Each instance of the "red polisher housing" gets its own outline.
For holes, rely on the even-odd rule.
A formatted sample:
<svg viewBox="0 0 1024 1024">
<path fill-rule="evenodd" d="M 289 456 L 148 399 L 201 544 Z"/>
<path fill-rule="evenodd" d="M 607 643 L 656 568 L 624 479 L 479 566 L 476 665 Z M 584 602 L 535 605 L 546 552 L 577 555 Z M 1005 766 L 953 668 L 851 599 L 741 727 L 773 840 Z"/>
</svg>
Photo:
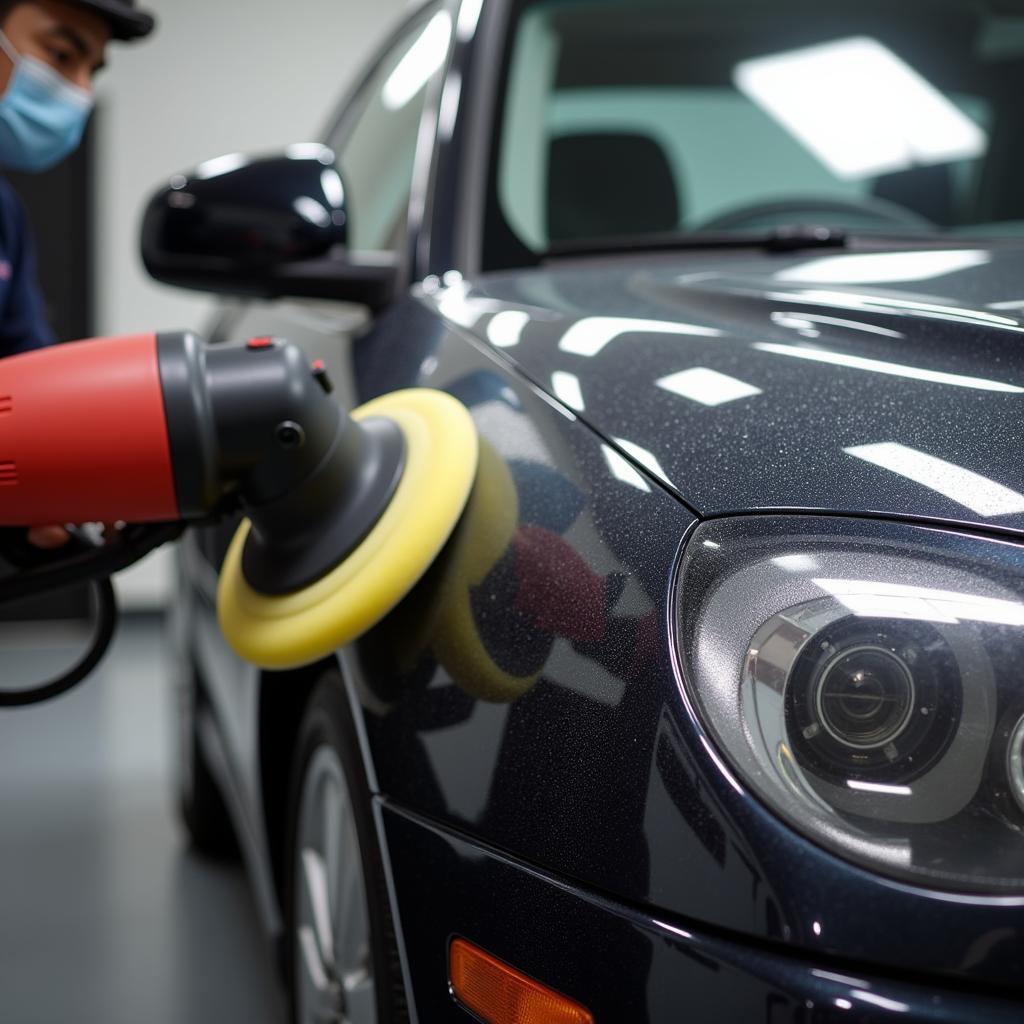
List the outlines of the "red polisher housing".
<svg viewBox="0 0 1024 1024">
<path fill-rule="evenodd" d="M 179 518 L 155 334 L 85 340 L 0 359 L 0 526 L 122 520 L 134 522 L 173 520 Z"/>
</svg>

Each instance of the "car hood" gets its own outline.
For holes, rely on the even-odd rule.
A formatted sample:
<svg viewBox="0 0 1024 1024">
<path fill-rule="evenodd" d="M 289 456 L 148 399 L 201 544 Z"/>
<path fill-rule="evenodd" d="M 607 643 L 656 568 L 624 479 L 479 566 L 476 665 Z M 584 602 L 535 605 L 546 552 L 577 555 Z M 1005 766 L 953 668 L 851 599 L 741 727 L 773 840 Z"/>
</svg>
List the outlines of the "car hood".
<svg viewBox="0 0 1024 1024">
<path fill-rule="evenodd" d="M 547 269 L 489 275 L 438 290 L 428 298 L 446 319 L 504 353 L 522 372 L 703 515 L 767 509 L 803 509 L 916 516 L 1024 531 L 1024 247 L 786 255 L 684 253 L 667 258 L 595 260 Z"/>
</svg>

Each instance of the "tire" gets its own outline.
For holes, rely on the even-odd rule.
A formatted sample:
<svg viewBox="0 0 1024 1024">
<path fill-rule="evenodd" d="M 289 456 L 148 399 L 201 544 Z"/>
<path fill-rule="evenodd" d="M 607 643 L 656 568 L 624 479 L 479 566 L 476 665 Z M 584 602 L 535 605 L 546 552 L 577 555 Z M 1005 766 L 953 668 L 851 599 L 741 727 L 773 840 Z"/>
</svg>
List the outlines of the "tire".
<svg viewBox="0 0 1024 1024">
<path fill-rule="evenodd" d="M 179 812 L 194 851 L 207 858 L 221 861 L 236 860 L 240 853 L 230 816 L 217 783 L 208 765 L 199 736 L 199 710 L 202 699 L 199 681 L 193 672 L 191 679 L 182 687 L 180 714 L 180 750 L 177 778 Z"/>
<path fill-rule="evenodd" d="M 342 681 L 332 672 L 316 685 L 298 733 L 290 785 L 285 878 L 286 953 L 292 1020 L 296 1024 L 338 1019 L 354 1024 L 390 1024 L 407 1020 L 403 985 L 372 811 L 371 798 L 359 749 L 357 735 Z"/>
</svg>

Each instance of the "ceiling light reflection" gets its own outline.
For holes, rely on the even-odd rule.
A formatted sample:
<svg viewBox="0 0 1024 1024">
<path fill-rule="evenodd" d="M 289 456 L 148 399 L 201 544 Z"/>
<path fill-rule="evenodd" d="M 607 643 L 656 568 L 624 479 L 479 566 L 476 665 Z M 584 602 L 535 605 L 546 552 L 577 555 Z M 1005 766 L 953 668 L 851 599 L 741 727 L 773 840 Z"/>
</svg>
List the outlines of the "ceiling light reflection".
<svg viewBox="0 0 1024 1024">
<path fill-rule="evenodd" d="M 489 323 L 487 329 L 487 336 L 491 343 L 498 347 L 506 348 L 515 346 L 520 342 L 523 331 L 530 320 L 530 315 L 522 311 L 506 310 L 496 314 Z"/>
<path fill-rule="evenodd" d="M 650 492 L 651 488 L 649 483 L 639 471 L 620 453 L 607 445 L 602 445 L 602 451 L 610 470 L 615 478 L 644 492 Z"/>
<path fill-rule="evenodd" d="M 1024 495 L 972 471 L 938 458 L 894 442 L 886 442 L 852 447 L 843 449 L 847 454 L 899 475 L 938 493 L 984 517 L 1000 516 L 1024 512 Z"/>
<path fill-rule="evenodd" d="M 452 31 L 452 18 L 447 12 L 441 11 L 434 15 L 421 34 L 394 69 L 385 83 L 381 94 L 383 105 L 390 110 L 399 110 L 408 104 L 424 87 L 432 76 L 443 64 L 447 53 Z"/>
<path fill-rule="evenodd" d="M 805 302 L 809 304 L 832 306 L 844 309 L 875 312 L 897 316 L 910 315 L 928 319 L 938 319 L 952 322 L 1001 328 L 1023 334 L 1024 330 L 1016 320 L 977 310 L 953 307 L 884 295 L 859 294 L 852 292 L 817 289 L 803 289 L 798 291 L 766 293 L 766 297 L 783 302 Z"/>
<path fill-rule="evenodd" d="M 716 406 L 763 393 L 761 389 L 738 379 L 706 367 L 694 367 L 662 378 L 656 381 L 658 387 L 685 398 L 709 407 Z"/>
<path fill-rule="evenodd" d="M 987 391 L 1018 394 L 1024 392 L 1024 387 L 987 379 L 924 369 L 825 350 L 781 344 L 758 342 L 752 345 L 758 351 L 800 359 L 922 381 Z"/>
<path fill-rule="evenodd" d="M 910 796 L 914 793 L 910 786 L 900 785 L 894 785 L 870 782 L 860 780 L 850 779 L 846 781 L 848 788 L 858 791 L 888 795 Z"/>
<path fill-rule="evenodd" d="M 701 326 L 663 321 L 613 317 L 586 317 L 573 324 L 565 333 L 558 344 L 563 352 L 589 357 L 596 356 L 613 340 L 623 334 L 634 333 L 721 337 L 721 331 Z"/>
<path fill-rule="evenodd" d="M 907 619 L 955 625 L 966 621 L 1001 625 L 1024 626 L 1024 604 L 1014 601 L 904 584 L 859 580 L 816 578 L 812 582 L 857 616 Z"/>
<path fill-rule="evenodd" d="M 331 216 L 328 210 L 320 203 L 308 196 L 300 196 L 293 201 L 293 208 L 298 215 L 308 222 L 319 227 L 327 227 L 332 223 Z"/>
<path fill-rule="evenodd" d="M 334 209 L 341 209 L 344 205 L 344 189 L 341 177 L 334 168 L 326 168 L 321 175 L 321 187 L 327 200 Z"/>
<path fill-rule="evenodd" d="M 574 374 L 563 371 L 553 371 L 552 376 L 552 386 L 555 396 L 571 408 L 579 412 L 585 411 L 585 405 L 578 377 Z"/>
<path fill-rule="evenodd" d="M 664 482 L 670 484 L 670 480 L 655 455 L 646 449 L 630 441 L 619 438 L 614 438 L 615 442 L 630 456 L 643 466 L 650 472 Z"/>
<path fill-rule="evenodd" d="M 908 1004 L 882 996 L 876 993 L 862 990 L 855 990 L 850 993 L 852 997 L 861 1001 L 869 1003 L 894 1012 L 910 1012 L 910 1007 Z"/>
<path fill-rule="evenodd" d="M 214 158 L 201 163 L 196 169 L 193 176 L 199 179 L 204 180 L 229 173 L 242 167 L 248 163 L 248 159 L 243 153 L 233 153 Z"/>
<path fill-rule="evenodd" d="M 977 157 L 987 149 L 987 134 L 952 102 L 886 46 L 871 37 L 858 36 L 744 61 L 736 66 L 733 76 L 736 87 L 777 121 L 839 178 L 855 179 L 909 168 Z"/>
<path fill-rule="evenodd" d="M 798 314 L 780 311 L 771 313 L 771 321 L 781 326 L 792 327 L 799 330 L 807 330 L 815 325 L 824 325 L 841 327 L 878 335 L 899 340 L 906 337 L 903 333 L 860 321 L 851 320 L 816 314 L 802 313 Z"/>
<path fill-rule="evenodd" d="M 987 264 L 991 261 L 991 253 L 984 250 L 936 250 L 934 251 L 851 254 L 813 259 L 777 272 L 774 276 L 776 280 L 825 284 L 899 283 L 925 280 Z"/>
</svg>

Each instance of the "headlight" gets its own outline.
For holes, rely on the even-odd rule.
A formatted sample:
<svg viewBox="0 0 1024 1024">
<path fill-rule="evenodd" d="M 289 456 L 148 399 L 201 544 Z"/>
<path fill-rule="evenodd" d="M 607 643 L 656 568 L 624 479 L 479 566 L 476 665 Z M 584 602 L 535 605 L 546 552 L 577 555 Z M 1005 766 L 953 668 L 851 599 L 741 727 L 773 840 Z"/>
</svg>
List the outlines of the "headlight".
<svg viewBox="0 0 1024 1024">
<path fill-rule="evenodd" d="M 891 875 L 948 889 L 990 892 L 1024 891 L 1024 547 L 928 528 L 832 517 L 760 516 L 705 523 L 694 533 L 683 557 L 677 599 L 678 638 L 686 688 L 698 713 L 738 777 L 796 829 L 841 854 Z"/>
</svg>

